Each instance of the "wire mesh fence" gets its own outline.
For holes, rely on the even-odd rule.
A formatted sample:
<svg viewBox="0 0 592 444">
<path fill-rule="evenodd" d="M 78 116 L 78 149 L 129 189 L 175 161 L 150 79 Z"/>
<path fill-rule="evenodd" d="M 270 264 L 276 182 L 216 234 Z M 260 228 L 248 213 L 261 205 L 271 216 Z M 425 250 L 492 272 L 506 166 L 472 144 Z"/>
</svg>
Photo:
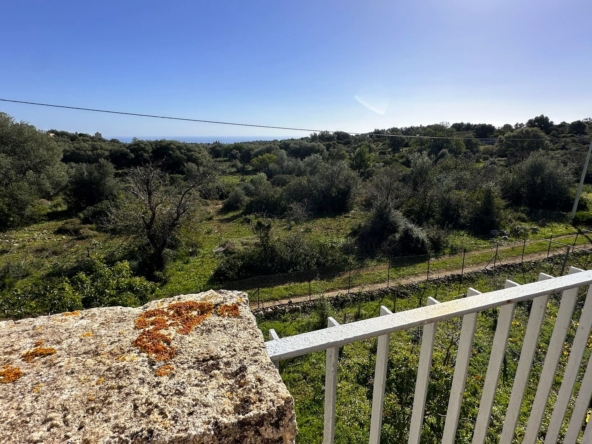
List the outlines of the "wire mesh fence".
<svg viewBox="0 0 592 444">
<path fill-rule="evenodd" d="M 494 271 L 504 265 L 521 264 L 553 258 L 553 274 L 563 274 L 569 263 L 584 269 L 592 259 L 592 240 L 589 235 L 590 231 L 578 231 L 578 232 L 554 238 L 529 240 L 525 239 L 513 242 L 501 241 L 493 241 L 490 248 L 468 252 L 464 250 L 456 254 L 440 256 L 426 255 L 409 256 L 393 258 L 367 265 L 356 267 L 331 267 L 299 271 L 281 274 L 258 276 L 242 280 L 222 283 L 217 286 L 227 290 L 237 290 L 247 292 L 252 303 L 259 308 L 270 305 L 275 305 L 317 298 L 323 295 L 329 297 L 341 293 L 360 292 L 414 282 L 424 282 L 449 276 L 458 276 L 461 284 L 465 273 L 486 270 Z M 565 259 L 561 270 L 556 259 L 563 255 Z"/>
</svg>

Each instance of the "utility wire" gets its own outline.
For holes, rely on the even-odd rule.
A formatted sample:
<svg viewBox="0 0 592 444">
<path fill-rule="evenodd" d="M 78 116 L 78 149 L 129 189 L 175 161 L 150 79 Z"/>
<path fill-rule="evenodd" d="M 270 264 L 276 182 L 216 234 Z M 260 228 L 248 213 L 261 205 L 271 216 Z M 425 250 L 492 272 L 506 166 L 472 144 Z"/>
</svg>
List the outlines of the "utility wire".
<svg viewBox="0 0 592 444">
<path fill-rule="evenodd" d="M 0 98 L 1 102 L 13 103 L 37 106 L 103 113 L 161 119 L 193 122 L 235 126 L 298 131 L 318 133 L 325 132 L 331 133 L 342 132 L 353 136 L 364 135 L 371 137 L 391 137 L 423 139 L 476 140 L 495 141 L 496 137 L 479 138 L 468 136 L 464 137 L 458 136 L 436 136 L 414 135 L 371 133 L 365 133 L 341 131 L 335 131 L 289 127 L 229 122 L 208 120 L 156 115 L 90 108 L 51 104 L 35 102 L 16 100 Z M 512 141 L 523 141 L 536 140 L 540 141 L 542 139 L 534 139 L 530 138 L 518 139 L 512 139 Z"/>
<path fill-rule="evenodd" d="M 14 103 L 31 105 L 67 109 L 104 113 L 133 116 L 154 118 L 161 119 L 185 121 L 226 125 L 263 128 L 288 130 L 295 131 L 320 132 L 323 130 L 308 129 L 252 124 L 227 122 L 177 117 L 155 115 L 118 111 L 97 109 L 62 105 L 51 104 L 14 100 L 0 98 L 0 101 Z"/>
</svg>

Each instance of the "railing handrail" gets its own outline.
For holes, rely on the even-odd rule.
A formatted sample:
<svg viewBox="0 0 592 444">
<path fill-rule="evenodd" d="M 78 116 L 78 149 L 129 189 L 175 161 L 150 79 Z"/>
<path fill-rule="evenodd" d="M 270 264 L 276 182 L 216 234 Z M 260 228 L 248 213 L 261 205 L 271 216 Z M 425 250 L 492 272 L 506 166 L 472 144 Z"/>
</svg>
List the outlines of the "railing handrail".
<svg viewBox="0 0 592 444">
<path fill-rule="evenodd" d="M 270 358 L 274 362 L 336 347 L 362 340 L 460 316 L 527 300 L 540 296 L 573 288 L 592 284 L 592 270 L 554 278 L 550 276 L 547 280 L 481 294 L 477 297 L 465 298 L 355 322 L 315 331 L 287 337 L 266 342 L 267 352 Z"/>
</svg>

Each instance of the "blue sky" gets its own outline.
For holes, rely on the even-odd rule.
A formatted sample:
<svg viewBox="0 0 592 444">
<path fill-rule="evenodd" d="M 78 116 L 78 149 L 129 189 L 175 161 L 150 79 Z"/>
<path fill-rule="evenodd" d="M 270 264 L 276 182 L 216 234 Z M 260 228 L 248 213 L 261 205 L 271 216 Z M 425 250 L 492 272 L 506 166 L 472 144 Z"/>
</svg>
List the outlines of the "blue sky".
<svg viewBox="0 0 592 444">
<path fill-rule="evenodd" d="M 307 1 L 125 1 L 37 1 L 21 0 L 3 3 L 0 19 L 0 34 L 3 44 L 0 60 L 0 97 L 4 98 L 194 118 L 357 132 L 397 126 L 463 121 L 503 124 L 521 122 L 543 113 L 556 122 L 592 117 L 592 89 L 589 84 L 592 67 L 592 2 L 588 0 L 533 0 Z M 303 136 L 308 134 L 95 114 L 0 103 L 0 110 L 44 129 L 54 128 L 83 132 L 100 131 L 105 136 Z"/>
</svg>

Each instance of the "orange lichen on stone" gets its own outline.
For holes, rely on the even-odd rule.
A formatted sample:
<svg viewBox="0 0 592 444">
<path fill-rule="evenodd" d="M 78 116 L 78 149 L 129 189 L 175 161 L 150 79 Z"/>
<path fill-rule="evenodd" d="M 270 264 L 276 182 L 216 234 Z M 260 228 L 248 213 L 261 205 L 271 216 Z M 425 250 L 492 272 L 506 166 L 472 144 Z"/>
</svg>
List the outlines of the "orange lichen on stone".
<svg viewBox="0 0 592 444">
<path fill-rule="evenodd" d="M 157 361 L 167 361 L 173 358 L 175 355 L 176 348 L 170 346 L 172 339 L 159 331 L 153 329 L 149 329 L 141 332 L 139 336 L 134 340 L 133 345 L 146 353 Z"/>
<path fill-rule="evenodd" d="M 100 385 L 104 383 L 105 378 L 104 377 L 100 377 L 96 382 L 96 385 Z"/>
<path fill-rule="evenodd" d="M 214 308 L 213 304 L 210 302 L 205 302 L 187 301 L 183 302 L 171 303 L 167 308 L 173 312 L 170 317 L 171 321 L 171 326 L 177 327 L 177 333 L 184 335 L 188 334 L 198 325 L 211 315 Z"/>
<path fill-rule="evenodd" d="M 37 385 L 31 390 L 35 393 L 39 393 L 41 389 L 44 385 L 45 384 L 41 383 Z"/>
<path fill-rule="evenodd" d="M 185 301 L 187 302 L 177 302 L 169 304 L 167 308 L 160 308 L 147 310 L 135 320 L 135 328 L 143 330 L 132 344 L 153 358 L 158 361 L 170 361 L 175 355 L 176 348 L 171 346 L 172 338 L 164 333 L 173 327 L 178 334 L 187 335 L 198 325 L 211 315 L 214 310 L 214 304 L 207 302 Z"/>
<path fill-rule="evenodd" d="M 22 355 L 22 359 L 27 362 L 31 362 L 37 357 L 43 357 L 55 354 L 57 352 L 55 348 L 49 347 L 38 347 L 28 351 Z"/>
<path fill-rule="evenodd" d="M 62 313 L 62 316 L 76 316 L 80 315 L 80 311 L 74 311 L 72 312 L 68 312 Z"/>
<path fill-rule="evenodd" d="M 23 373 L 18 367 L 14 367 L 9 365 L 4 365 L 0 372 L 0 383 L 11 383 L 17 380 L 22 377 Z"/>
<path fill-rule="evenodd" d="M 90 331 L 84 333 L 78 336 L 81 338 L 90 337 L 94 336 L 92 335 L 94 334 Z"/>
<path fill-rule="evenodd" d="M 218 309 L 218 315 L 222 317 L 237 317 L 241 314 L 239 312 L 239 308 L 238 304 L 234 303 L 235 304 L 227 304 L 221 305 Z"/>
<path fill-rule="evenodd" d="M 34 346 L 37 347 L 41 346 L 44 342 L 43 340 L 37 340 L 36 342 L 35 340 Z"/>
<path fill-rule="evenodd" d="M 174 367 L 171 365 L 165 365 L 159 368 L 160 369 L 155 370 L 155 375 L 161 377 L 166 376 L 170 374 L 174 371 Z"/>
<path fill-rule="evenodd" d="M 165 317 L 168 315 L 167 311 L 162 309 L 150 309 L 152 310 L 147 310 L 140 316 L 136 319 L 135 324 L 135 329 L 144 329 L 150 326 L 148 320 L 152 318 Z"/>
</svg>

